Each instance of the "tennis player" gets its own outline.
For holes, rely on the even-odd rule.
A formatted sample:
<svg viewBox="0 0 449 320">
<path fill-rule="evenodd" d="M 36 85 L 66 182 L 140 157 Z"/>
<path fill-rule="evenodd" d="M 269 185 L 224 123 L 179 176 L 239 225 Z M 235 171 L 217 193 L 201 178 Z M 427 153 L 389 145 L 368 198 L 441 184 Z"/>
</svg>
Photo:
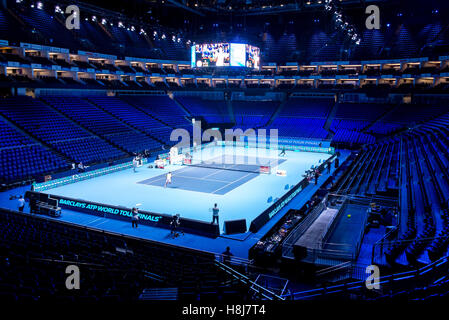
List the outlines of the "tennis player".
<svg viewBox="0 0 449 320">
<path fill-rule="evenodd" d="M 134 157 L 133 161 L 132 162 L 133 172 L 136 172 L 136 170 L 138 163 L 137 157 Z"/>
<path fill-rule="evenodd" d="M 285 146 L 283 146 L 280 154 L 278 155 L 281 156 L 285 156 L 286 155 L 286 151 Z"/>
<path fill-rule="evenodd" d="M 172 173 L 170 172 L 168 172 L 166 176 L 166 181 L 164 187 L 165 189 L 167 186 L 167 185 L 172 183 Z"/>
</svg>

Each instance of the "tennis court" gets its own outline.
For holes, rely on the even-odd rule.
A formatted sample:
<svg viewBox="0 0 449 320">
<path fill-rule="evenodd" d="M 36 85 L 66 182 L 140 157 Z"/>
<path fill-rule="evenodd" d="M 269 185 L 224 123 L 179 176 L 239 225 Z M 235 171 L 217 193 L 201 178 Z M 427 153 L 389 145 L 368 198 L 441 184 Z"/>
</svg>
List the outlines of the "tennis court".
<svg viewBox="0 0 449 320">
<path fill-rule="evenodd" d="M 216 157 L 207 161 L 202 161 L 185 167 L 172 172 L 172 183 L 166 187 L 169 188 L 223 195 L 242 185 L 258 176 L 261 166 L 273 167 L 285 162 L 285 159 L 274 159 L 257 157 L 230 155 L 223 155 L 220 157 Z M 154 186 L 164 187 L 166 179 L 166 173 L 138 182 L 140 184 L 144 184 Z"/>
<path fill-rule="evenodd" d="M 330 154 L 288 151 L 285 158 L 278 157 L 279 150 L 236 147 L 226 151 L 221 147 L 212 147 L 192 154 L 192 166 L 180 165 L 168 165 L 163 169 L 147 166 L 138 167 L 135 173 L 129 169 L 70 184 L 64 185 L 48 190 L 47 193 L 83 200 L 119 206 L 132 207 L 139 203 L 142 210 L 172 215 L 178 213 L 183 217 L 204 221 L 210 221 L 211 217 L 210 209 L 216 202 L 220 208 L 220 224 L 227 220 L 246 219 L 248 223 L 282 196 L 293 186 L 303 179 L 304 172 L 328 158 Z M 173 173 L 172 183 L 169 187 L 163 188 L 168 171 Z M 259 174 L 260 166 L 271 166 L 273 174 Z M 287 172 L 285 176 L 275 175 L 278 169 Z"/>
</svg>

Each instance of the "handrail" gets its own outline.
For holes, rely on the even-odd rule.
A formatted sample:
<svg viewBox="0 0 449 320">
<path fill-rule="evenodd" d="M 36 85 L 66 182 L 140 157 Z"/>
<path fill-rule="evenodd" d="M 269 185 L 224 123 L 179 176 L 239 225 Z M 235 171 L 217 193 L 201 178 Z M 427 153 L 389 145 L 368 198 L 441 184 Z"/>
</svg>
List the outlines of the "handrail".
<svg viewBox="0 0 449 320">
<path fill-rule="evenodd" d="M 225 254 L 220 254 L 216 253 L 215 256 L 216 261 L 222 262 L 227 261 L 231 264 L 236 265 L 248 267 L 249 265 L 253 265 L 254 261 L 251 259 L 247 259 L 239 257 L 233 256 L 229 256 Z"/>
<path fill-rule="evenodd" d="M 394 244 L 410 243 L 415 242 L 415 241 L 420 243 L 423 242 L 427 243 L 438 239 L 445 239 L 449 238 L 449 235 L 445 235 L 447 236 L 438 236 L 423 238 L 417 238 L 400 240 L 396 240 L 380 243 L 384 245 L 384 246 L 388 246 Z"/>
<path fill-rule="evenodd" d="M 246 285 L 252 285 L 248 288 L 251 290 L 265 298 L 269 300 L 284 300 L 286 299 L 281 296 L 280 296 L 273 292 L 261 286 L 246 276 L 240 273 L 229 266 L 225 264 L 218 261 L 215 261 L 216 266 L 220 268 L 224 271 L 231 275 L 235 278 L 241 282 Z"/>
<path fill-rule="evenodd" d="M 347 261 L 337 265 L 328 267 L 321 270 L 316 273 L 316 276 L 322 276 L 330 273 L 336 271 L 341 270 L 349 266 L 350 268 L 352 265 L 351 261 Z"/>
<path fill-rule="evenodd" d="M 296 242 L 306 229 L 308 229 L 325 207 L 325 203 L 327 200 L 327 195 L 317 206 L 310 211 L 302 221 L 298 223 L 298 224 L 289 234 L 283 242 L 282 247 L 282 256 L 285 257 L 286 255 L 286 250 L 284 249 L 289 249 L 293 247 L 293 242 Z"/>
<path fill-rule="evenodd" d="M 329 239 L 330 235 L 335 229 L 341 214 L 343 214 L 343 210 L 345 210 L 348 206 L 348 198 L 345 196 L 343 196 L 343 203 L 338 209 L 338 211 L 333 219 L 329 222 L 323 235 L 322 234 L 321 244 L 321 248 L 324 246 Z"/>
<path fill-rule="evenodd" d="M 353 282 L 336 285 L 334 285 L 320 288 L 292 293 L 283 295 L 283 297 L 289 297 L 292 299 L 305 299 L 309 298 L 323 295 L 328 294 L 335 294 L 341 292 L 347 292 L 351 290 L 365 288 L 365 280 L 361 280 Z M 429 273 L 430 271 L 435 270 L 444 264 L 449 262 L 449 256 L 446 256 L 430 264 L 419 269 L 389 275 L 382 277 L 382 276 L 373 280 L 378 280 L 380 285 L 386 285 L 394 283 L 403 282 L 409 279 L 417 277 L 423 277 Z"/>
</svg>

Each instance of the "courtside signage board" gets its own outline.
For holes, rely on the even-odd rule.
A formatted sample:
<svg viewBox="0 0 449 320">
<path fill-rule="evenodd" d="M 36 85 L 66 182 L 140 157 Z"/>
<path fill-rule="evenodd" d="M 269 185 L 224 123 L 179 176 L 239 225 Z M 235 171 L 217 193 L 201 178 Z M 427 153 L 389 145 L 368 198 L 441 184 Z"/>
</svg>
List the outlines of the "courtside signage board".
<svg viewBox="0 0 449 320">
<path fill-rule="evenodd" d="M 59 202 L 60 206 L 70 207 L 75 209 L 79 208 L 92 211 L 92 212 L 100 214 L 110 214 L 130 218 L 132 217 L 132 212 L 128 209 L 103 205 L 81 201 L 76 200 L 72 200 L 60 198 Z M 162 219 L 162 216 L 158 216 L 153 214 L 143 213 L 139 213 L 139 218 L 144 220 L 149 221 L 157 222 Z"/>
<path fill-rule="evenodd" d="M 61 208 L 85 213 L 101 217 L 126 221 L 131 223 L 132 213 L 132 209 L 119 206 L 104 204 L 88 201 L 81 199 L 74 199 L 57 195 L 50 195 L 50 198 L 57 199 Z M 219 230 L 218 225 L 207 222 L 180 217 L 180 229 L 181 229 L 188 233 L 197 234 L 210 237 L 219 237 Z M 139 222 L 140 224 L 169 229 L 171 226 L 172 216 L 167 214 L 155 213 L 142 210 L 139 210 Z"/>
</svg>

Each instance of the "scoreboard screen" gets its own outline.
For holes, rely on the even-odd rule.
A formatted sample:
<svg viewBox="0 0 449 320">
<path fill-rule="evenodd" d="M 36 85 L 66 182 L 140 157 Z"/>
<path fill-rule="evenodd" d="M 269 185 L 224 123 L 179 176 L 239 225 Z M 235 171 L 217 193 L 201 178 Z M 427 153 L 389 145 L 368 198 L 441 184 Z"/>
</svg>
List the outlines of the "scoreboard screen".
<svg viewBox="0 0 449 320">
<path fill-rule="evenodd" d="M 196 44 L 191 47 L 191 65 L 193 68 L 210 67 L 226 67 L 230 66 L 237 67 L 246 67 L 254 69 L 259 69 L 260 65 L 260 48 L 246 44 L 236 43 L 208 43 L 206 44 Z"/>
</svg>

